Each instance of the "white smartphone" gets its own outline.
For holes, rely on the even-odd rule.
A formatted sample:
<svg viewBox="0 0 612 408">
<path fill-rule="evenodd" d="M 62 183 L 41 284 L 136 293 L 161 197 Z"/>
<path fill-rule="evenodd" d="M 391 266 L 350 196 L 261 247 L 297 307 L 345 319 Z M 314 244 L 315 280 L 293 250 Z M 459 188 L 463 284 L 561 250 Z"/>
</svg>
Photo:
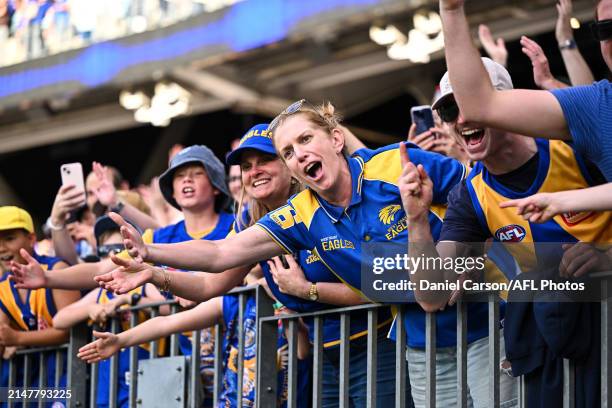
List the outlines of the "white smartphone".
<svg viewBox="0 0 612 408">
<path fill-rule="evenodd" d="M 76 190 L 85 191 L 85 186 L 82 165 L 78 163 L 70 163 L 61 165 L 60 172 L 61 172 L 62 184 L 66 185 L 70 184 L 75 186 Z"/>
</svg>

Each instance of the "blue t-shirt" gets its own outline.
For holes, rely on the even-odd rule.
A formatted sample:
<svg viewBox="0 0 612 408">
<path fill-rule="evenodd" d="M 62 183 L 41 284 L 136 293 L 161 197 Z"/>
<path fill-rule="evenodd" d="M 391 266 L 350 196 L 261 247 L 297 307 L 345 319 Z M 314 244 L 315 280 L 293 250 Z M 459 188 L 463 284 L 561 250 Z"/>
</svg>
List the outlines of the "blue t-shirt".
<svg viewBox="0 0 612 408">
<path fill-rule="evenodd" d="M 237 404 L 238 363 L 237 365 L 239 340 L 238 333 L 239 300 L 237 295 L 224 295 L 223 300 L 223 318 L 225 326 L 225 333 L 223 347 L 223 360 L 224 368 L 222 388 L 217 408 L 239 408 L 255 406 L 256 374 L 256 359 L 257 355 L 256 338 L 257 319 L 256 314 L 256 301 L 254 296 L 249 296 L 246 300 L 243 318 L 244 338 L 244 368 L 242 398 L 241 404 Z M 287 360 L 282 354 L 288 352 L 288 344 L 281 325 L 279 323 L 278 352 L 278 360 L 281 364 L 278 374 L 278 406 L 282 408 L 287 407 L 288 373 L 288 368 L 285 364 Z M 298 377 L 297 392 L 298 397 L 297 406 L 303 408 L 308 408 L 309 394 L 308 390 L 310 377 L 309 372 L 310 365 L 308 360 L 298 360 Z"/>
<path fill-rule="evenodd" d="M 612 182 L 612 84 L 607 80 L 603 80 L 590 85 L 556 89 L 551 91 L 561 105 L 568 127 L 575 144 L 575 148 L 589 160 L 596 164 L 602 172 L 608 182 Z"/>
<path fill-rule="evenodd" d="M 286 205 L 266 215 L 256 224 L 262 228 L 288 253 L 304 250 L 312 250 L 331 271 L 347 284 L 357 290 L 361 290 L 361 242 L 394 243 L 406 243 L 408 239 L 406 219 L 397 182 L 402 170 L 398 145 L 394 144 L 376 150 L 360 149 L 347 161 L 352 180 L 352 195 L 350 204 L 346 209 L 331 205 L 309 188 L 291 198 Z M 433 239 L 437 240 L 441 230 L 449 191 L 466 176 L 466 168 L 456 160 L 434 153 L 422 150 L 412 143 L 406 143 L 412 163 L 422 164 L 434 184 L 432 204 L 430 208 L 429 219 Z M 413 347 L 424 347 L 425 313 L 417 304 L 407 306 L 406 321 L 408 344 Z M 436 315 L 438 328 L 437 345 L 441 347 L 455 346 L 456 342 L 456 310 L 451 307 Z M 474 324 L 468 326 L 468 342 L 487 336 L 487 320 L 472 319 Z M 475 304 L 473 308 L 481 308 L 480 313 L 486 316 L 486 304 Z"/>
</svg>

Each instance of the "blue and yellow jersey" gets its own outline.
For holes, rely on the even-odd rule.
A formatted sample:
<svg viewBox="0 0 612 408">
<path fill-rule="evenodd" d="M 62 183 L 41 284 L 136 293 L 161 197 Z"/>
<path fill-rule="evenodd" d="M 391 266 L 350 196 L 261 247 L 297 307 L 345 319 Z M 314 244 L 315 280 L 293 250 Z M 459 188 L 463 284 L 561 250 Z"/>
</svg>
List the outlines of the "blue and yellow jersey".
<svg viewBox="0 0 612 408">
<path fill-rule="evenodd" d="M 337 306 L 309 300 L 281 292 L 278 286 L 274 281 L 267 262 L 259 262 L 268 286 L 277 300 L 291 310 L 301 313 L 311 312 L 339 307 Z M 341 283 L 337 276 L 332 273 L 320 260 L 316 254 L 308 250 L 301 250 L 295 256 L 297 262 L 303 270 L 306 280 L 313 282 L 324 282 Z M 340 344 L 340 315 L 330 315 L 323 318 L 323 347 L 332 347 Z M 367 334 L 367 311 L 356 311 L 351 313 L 350 324 L 350 336 L 351 340 Z M 381 308 L 379 312 L 379 328 L 383 329 L 389 326 L 392 320 L 390 308 Z M 309 336 L 312 341 L 314 337 L 314 322 L 312 318 L 307 318 L 303 320 L 309 328 Z M 245 226 L 250 223 L 249 213 L 245 211 L 242 216 Z M 235 224 L 233 232 L 237 233 L 244 228 Z"/>
<path fill-rule="evenodd" d="M 211 240 L 217 240 L 224 239 L 232 229 L 234 218 L 232 214 L 225 212 L 221 212 L 216 225 L 210 230 L 190 234 L 186 229 L 184 221 L 161 228 L 154 231 L 148 229 L 143 235 L 143 239 L 145 243 L 177 243 L 196 239 Z M 190 341 L 191 332 L 184 332 L 179 337 L 179 347 L 183 355 L 191 355 L 191 339 Z M 202 371 L 211 366 L 209 362 L 214 361 L 214 356 L 210 355 L 206 356 L 202 354 Z"/>
<path fill-rule="evenodd" d="M 52 326 L 52 320 L 57 311 L 53 297 L 52 289 L 44 288 L 32 290 L 27 290 L 24 302 L 19 294 L 19 290 L 15 287 L 13 281 L 8 279 L 8 275 L 5 275 L 0 283 L 0 308 L 14 324 L 16 328 L 25 331 L 30 331 L 44 329 Z M 44 270 L 51 270 L 61 259 L 53 257 L 43 256 L 34 253 L 33 256 L 41 265 Z"/>
<path fill-rule="evenodd" d="M 266 215 L 256 224 L 267 232 L 274 241 L 288 253 L 309 249 L 341 280 L 355 290 L 360 291 L 361 283 L 361 242 L 386 242 L 405 243 L 408 239 L 406 219 L 397 182 L 402 170 L 398 145 L 394 144 L 377 150 L 361 149 L 352 157 L 347 159 L 352 181 L 352 197 L 348 208 L 340 208 L 327 202 L 309 188 L 289 199 L 288 204 Z M 434 183 L 433 203 L 430 210 L 429 219 L 434 241 L 439 236 L 448 192 L 466 176 L 466 168 L 458 161 L 433 153 L 421 150 L 416 145 L 407 144 L 411 162 L 422 164 Z"/>
<path fill-rule="evenodd" d="M 257 355 L 256 344 L 256 332 L 257 328 L 256 315 L 256 302 L 254 296 L 249 296 L 246 301 L 242 324 L 244 329 L 244 371 L 241 404 L 237 403 L 238 363 L 238 330 L 237 326 L 239 313 L 238 297 L 234 295 L 225 295 L 223 299 L 223 318 L 225 326 L 225 333 L 223 347 L 223 359 L 224 369 L 222 386 L 218 408 L 242 408 L 255 406 L 255 397 L 256 359 Z M 282 327 L 279 323 L 278 352 L 277 356 L 278 378 L 278 391 L 277 398 L 279 407 L 287 407 L 288 376 L 287 355 L 288 351 L 287 342 Z M 307 361 L 298 360 L 298 407 L 306 408 L 308 405 L 309 365 Z"/>
<path fill-rule="evenodd" d="M 524 273 L 537 266 L 537 248 L 531 244 L 536 242 L 571 243 L 579 241 L 598 243 L 612 243 L 612 212 L 574 212 L 557 215 L 549 221 L 542 223 L 532 223 L 518 215 L 515 208 L 500 208 L 499 204 L 504 201 L 527 197 L 537 193 L 562 191 L 587 188 L 593 184 L 584 162 L 567 143 L 560 141 L 552 141 L 536 139 L 539 158 L 535 179 L 526 191 L 516 192 L 501 183 L 479 162 L 469 175 L 466 183 L 474 209 L 483 229 L 487 230 L 496 241 L 504 243 L 520 242 L 522 245 L 511 245 L 505 246 L 518 261 Z"/>
<path fill-rule="evenodd" d="M 352 197 L 348 208 L 337 207 L 327 202 L 310 189 L 305 190 L 291 198 L 286 205 L 268 214 L 256 224 L 266 231 L 276 243 L 288 253 L 303 250 L 311 250 L 327 268 L 343 282 L 361 294 L 361 242 L 381 243 L 390 242 L 403 244 L 408 242 L 407 222 L 397 182 L 402 170 L 399 149 L 397 144 L 375 150 L 361 149 L 347 160 L 352 180 Z M 433 199 L 429 214 L 429 221 L 433 238 L 437 242 L 441 229 L 449 191 L 466 177 L 467 168 L 456 160 L 434 153 L 422 150 L 412 143 L 406 143 L 410 159 L 415 165 L 422 164 L 433 183 Z M 417 304 L 407 306 L 406 321 L 408 344 L 412 347 L 425 347 L 425 313 Z M 436 314 L 438 331 L 437 344 L 440 348 L 456 345 L 456 312 L 454 308 L 448 308 Z M 487 336 L 486 320 L 475 316 L 486 316 L 486 304 L 476 304 L 470 305 L 468 322 L 468 342 Z"/>
</svg>

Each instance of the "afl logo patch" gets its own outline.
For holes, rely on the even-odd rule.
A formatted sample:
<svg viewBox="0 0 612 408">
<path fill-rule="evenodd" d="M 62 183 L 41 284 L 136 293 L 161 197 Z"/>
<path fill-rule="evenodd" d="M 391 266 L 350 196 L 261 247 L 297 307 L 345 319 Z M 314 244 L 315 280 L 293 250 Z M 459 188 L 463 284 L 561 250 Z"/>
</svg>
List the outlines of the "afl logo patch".
<svg viewBox="0 0 612 408">
<path fill-rule="evenodd" d="M 526 234 L 526 230 L 520 225 L 513 224 L 509 225 L 499 228 L 495 233 L 495 237 L 498 241 L 503 242 L 520 242 L 525 238 Z"/>
</svg>

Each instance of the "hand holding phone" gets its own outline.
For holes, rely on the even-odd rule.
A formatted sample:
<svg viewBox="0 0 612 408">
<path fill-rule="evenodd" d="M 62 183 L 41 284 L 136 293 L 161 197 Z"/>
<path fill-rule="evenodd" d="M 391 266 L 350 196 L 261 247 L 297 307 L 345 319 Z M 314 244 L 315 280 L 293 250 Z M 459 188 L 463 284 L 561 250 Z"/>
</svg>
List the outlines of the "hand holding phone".
<svg viewBox="0 0 612 408">
<path fill-rule="evenodd" d="M 416 126 L 416 135 L 419 135 L 425 132 L 434 127 L 434 120 L 432 111 L 431 106 L 427 105 L 420 105 L 422 106 L 411 107 L 411 115 L 412 121 Z"/>
<path fill-rule="evenodd" d="M 81 163 L 69 163 L 67 164 L 63 164 L 60 168 L 61 177 L 63 186 L 70 185 L 74 185 L 73 191 L 85 192 L 85 186 L 83 172 Z M 72 222 L 76 221 L 79 210 L 75 210 L 70 212 L 68 222 Z M 84 200 L 83 204 L 82 208 L 86 205 Z"/>
<path fill-rule="evenodd" d="M 85 186 L 82 167 L 81 163 L 71 163 L 67 164 L 63 164 L 60 169 L 62 181 L 62 185 L 74 185 L 76 190 L 81 191 L 85 191 Z"/>
</svg>

